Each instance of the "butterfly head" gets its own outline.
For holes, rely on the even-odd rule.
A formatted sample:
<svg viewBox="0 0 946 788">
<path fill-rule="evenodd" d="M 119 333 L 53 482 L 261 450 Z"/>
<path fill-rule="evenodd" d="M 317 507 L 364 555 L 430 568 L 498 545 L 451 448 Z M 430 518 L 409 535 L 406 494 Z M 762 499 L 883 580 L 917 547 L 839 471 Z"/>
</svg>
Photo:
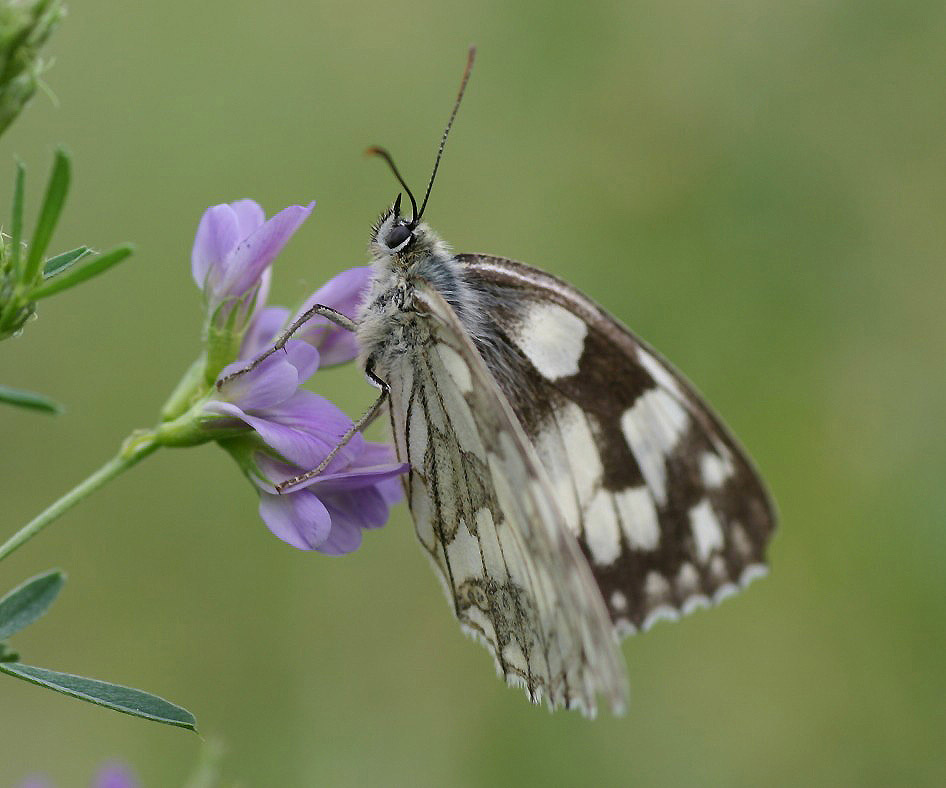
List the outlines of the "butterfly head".
<svg viewBox="0 0 946 788">
<path fill-rule="evenodd" d="M 408 218 L 401 215 L 401 195 L 399 194 L 394 203 L 392 208 L 384 213 L 375 227 L 372 240 L 378 251 L 389 254 L 394 254 L 403 251 L 416 240 L 416 232 L 420 224 L 419 218 Z"/>
<path fill-rule="evenodd" d="M 399 195 L 392 207 L 383 212 L 373 227 L 370 244 L 370 252 L 376 260 L 391 258 L 397 267 L 408 267 L 414 261 L 420 258 L 425 258 L 440 251 L 441 242 L 426 223 L 415 217 L 401 215 L 401 196 Z"/>
</svg>

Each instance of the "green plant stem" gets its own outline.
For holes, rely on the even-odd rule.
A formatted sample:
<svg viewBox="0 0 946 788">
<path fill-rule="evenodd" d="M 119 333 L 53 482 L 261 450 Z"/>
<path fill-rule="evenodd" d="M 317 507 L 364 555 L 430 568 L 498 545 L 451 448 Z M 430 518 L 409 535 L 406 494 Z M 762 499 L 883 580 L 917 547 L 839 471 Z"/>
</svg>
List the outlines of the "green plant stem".
<svg viewBox="0 0 946 788">
<path fill-rule="evenodd" d="M 153 431 L 135 433 L 126 440 L 118 454 L 79 484 L 52 504 L 0 546 L 0 561 L 39 533 L 47 526 L 90 494 L 155 451 L 160 446 Z"/>
</svg>

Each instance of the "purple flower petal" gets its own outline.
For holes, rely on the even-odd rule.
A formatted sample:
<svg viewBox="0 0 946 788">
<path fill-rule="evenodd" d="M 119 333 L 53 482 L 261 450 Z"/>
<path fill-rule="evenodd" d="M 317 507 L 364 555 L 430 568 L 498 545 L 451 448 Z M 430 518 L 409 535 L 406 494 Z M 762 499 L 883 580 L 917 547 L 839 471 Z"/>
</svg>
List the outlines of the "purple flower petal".
<svg viewBox="0 0 946 788">
<path fill-rule="evenodd" d="M 33 775 L 25 779 L 18 784 L 16 788 L 54 788 L 53 783 L 47 778 L 43 776 Z"/>
<path fill-rule="evenodd" d="M 332 524 L 329 512 L 320 500 L 313 494 L 303 490 L 292 494 L 279 495 L 261 492 L 259 508 L 260 515 L 273 534 L 290 545 L 303 550 L 311 550 L 323 544 L 330 533 Z"/>
<path fill-rule="evenodd" d="M 340 410 L 312 392 L 300 390 L 278 410 L 268 410 L 264 417 L 245 414 L 241 418 L 256 430 L 263 441 L 292 463 L 305 470 L 315 468 L 339 442 L 351 424 Z M 361 452 L 364 444 L 364 437 L 360 433 L 353 436 L 347 445 L 341 449 L 325 470 L 330 473 L 346 467 L 354 461 Z M 313 414 L 324 417 L 312 419 Z M 287 477 L 269 476 L 277 479 Z"/>
<path fill-rule="evenodd" d="M 299 340 L 290 340 L 284 347 L 285 358 L 297 371 L 299 385 L 311 378 L 320 365 L 320 355 L 317 349 Z"/>
<path fill-rule="evenodd" d="M 316 203 L 312 202 L 305 206 L 289 206 L 272 217 L 248 237 L 240 242 L 228 261 L 225 281 L 220 288 L 226 295 L 238 297 L 248 291 L 279 253 L 293 234 L 310 214 Z"/>
<path fill-rule="evenodd" d="M 139 788 L 140 783 L 128 767 L 120 763 L 115 762 L 104 765 L 98 772 L 92 784 L 93 788 Z"/>
<path fill-rule="evenodd" d="M 296 314 L 294 320 L 315 304 L 321 304 L 332 308 L 353 319 L 362 300 L 365 291 L 370 283 L 371 273 L 371 266 L 362 266 L 349 269 L 338 274 L 324 284 L 310 296 Z"/>
<path fill-rule="evenodd" d="M 366 442 L 363 452 L 359 457 L 359 464 L 367 466 L 390 464 L 397 463 L 396 453 L 392 445 L 384 443 L 370 442 Z"/>
<path fill-rule="evenodd" d="M 328 306 L 353 319 L 356 315 L 370 281 L 371 271 L 370 267 L 357 267 L 345 271 L 331 279 L 308 298 L 292 320 L 295 320 L 316 303 Z M 308 322 L 299 335 L 300 338 L 316 346 L 320 350 L 323 367 L 352 360 L 358 353 L 357 342 L 353 333 L 342 328 L 321 317 L 315 317 Z"/>
<path fill-rule="evenodd" d="M 388 517 L 389 508 L 383 497 L 375 487 L 366 487 L 362 489 L 342 491 L 320 496 L 331 514 L 333 526 L 338 526 L 343 523 L 350 523 L 362 528 L 375 528 L 384 524 Z"/>
<path fill-rule="evenodd" d="M 246 198 L 229 204 L 237 218 L 240 231 L 240 239 L 245 239 L 260 227 L 265 221 L 265 215 L 263 210 L 257 202 L 251 199 Z"/>
<path fill-rule="evenodd" d="M 364 467 L 353 466 L 342 472 L 317 477 L 305 487 L 280 496 L 272 493 L 272 484 L 299 474 L 303 469 L 274 459 L 261 452 L 255 452 L 254 459 L 260 474 L 250 474 L 250 479 L 259 487 L 261 497 L 260 512 L 270 529 L 283 540 L 301 549 L 315 549 L 323 553 L 337 555 L 353 551 L 362 543 L 361 529 L 381 527 L 388 518 L 390 504 L 394 502 L 393 486 L 401 484 L 396 477 L 407 468 L 407 464 Z M 312 504 L 312 500 L 319 501 L 327 513 L 331 528 L 326 537 L 322 529 L 321 509 Z"/>
<path fill-rule="evenodd" d="M 296 369 L 278 354 L 265 359 L 260 366 L 222 385 L 219 392 L 220 400 L 237 406 L 242 410 L 260 410 L 277 405 L 292 396 L 298 386 L 298 374 Z M 236 362 L 223 369 L 221 374 L 225 376 L 246 368 L 246 362 Z"/>
<path fill-rule="evenodd" d="M 262 411 L 285 403 L 293 397 L 299 385 L 309 378 L 317 369 L 319 361 L 318 351 L 308 344 L 298 341 L 290 341 L 283 350 L 275 353 L 264 360 L 255 368 L 225 383 L 220 389 L 219 400 L 232 403 L 244 410 Z M 220 373 L 220 378 L 247 369 L 249 362 L 240 360 L 227 365 Z"/>
<path fill-rule="evenodd" d="M 323 366 L 332 366 L 353 360 L 358 356 L 359 348 L 357 341 L 356 334 L 337 326 L 331 326 L 325 333 L 320 341 L 313 344 L 320 349 Z"/>
<path fill-rule="evenodd" d="M 274 306 L 261 309 L 254 317 L 244 337 L 239 357 L 243 360 L 251 360 L 267 349 L 272 346 L 289 316 L 289 309 Z"/>
<path fill-rule="evenodd" d="M 237 215 L 229 205 L 223 204 L 210 207 L 203 215 L 199 223 L 192 251 L 192 273 L 196 283 L 202 290 L 214 289 L 215 282 L 223 275 L 222 267 L 226 258 L 242 239 Z"/>
<path fill-rule="evenodd" d="M 352 552 L 358 548 L 362 541 L 362 530 L 355 524 L 341 519 L 338 523 L 334 522 L 328 537 L 315 549 L 319 552 L 328 555 L 342 555 Z"/>
<path fill-rule="evenodd" d="M 391 463 L 382 465 L 364 466 L 357 464 L 353 464 L 346 470 L 333 473 L 323 473 L 293 488 L 298 489 L 310 488 L 320 496 L 337 492 L 345 492 L 377 485 L 389 479 L 394 479 L 407 471 L 410 466 L 406 463 Z"/>
<path fill-rule="evenodd" d="M 382 496 L 389 507 L 402 501 L 405 497 L 404 482 L 399 478 L 392 478 L 380 482 L 377 486 L 378 491 Z M 409 464 L 405 464 L 404 473 L 409 469 Z"/>
</svg>

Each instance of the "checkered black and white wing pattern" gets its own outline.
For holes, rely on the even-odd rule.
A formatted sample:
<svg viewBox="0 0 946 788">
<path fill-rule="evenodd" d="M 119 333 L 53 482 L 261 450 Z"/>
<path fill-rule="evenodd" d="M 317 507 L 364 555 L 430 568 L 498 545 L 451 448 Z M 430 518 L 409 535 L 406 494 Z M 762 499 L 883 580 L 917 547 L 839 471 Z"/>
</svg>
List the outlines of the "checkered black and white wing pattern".
<svg viewBox="0 0 946 788">
<path fill-rule="evenodd" d="M 480 303 L 488 305 L 489 340 L 479 344 L 482 355 L 507 397 L 550 478 L 560 508 L 590 564 L 614 624 L 623 635 L 646 628 L 659 618 L 670 618 L 724 598 L 766 571 L 764 551 L 775 526 L 774 510 L 764 486 L 748 457 L 690 384 L 663 359 L 593 302 L 557 278 L 517 262 L 483 255 L 459 255 L 470 283 L 481 293 Z"/>
<path fill-rule="evenodd" d="M 412 465 L 404 484 L 419 539 L 443 580 L 450 603 L 464 630 L 482 642 L 494 656 L 498 672 L 511 684 L 524 687 L 533 703 L 546 701 L 551 708 L 579 708 L 590 716 L 595 713 L 597 694 L 603 694 L 616 713 L 624 707 L 627 692 L 625 671 L 609 617 L 593 576 L 559 510 L 546 475 L 509 406 L 450 306 L 435 289 L 422 287 L 415 294 L 416 319 L 401 369 L 389 379 L 392 426 L 398 454 Z"/>
</svg>

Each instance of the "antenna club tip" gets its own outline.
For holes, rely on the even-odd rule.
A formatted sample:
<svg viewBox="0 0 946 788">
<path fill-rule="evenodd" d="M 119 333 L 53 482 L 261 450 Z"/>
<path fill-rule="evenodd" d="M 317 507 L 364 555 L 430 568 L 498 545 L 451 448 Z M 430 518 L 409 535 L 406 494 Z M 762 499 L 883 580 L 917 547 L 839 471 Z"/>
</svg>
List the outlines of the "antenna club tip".
<svg viewBox="0 0 946 788">
<path fill-rule="evenodd" d="M 364 151 L 364 156 L 384 156 L 387 152 L 385 149 L 379 146 L 368 146 Z"/>
</svg>

